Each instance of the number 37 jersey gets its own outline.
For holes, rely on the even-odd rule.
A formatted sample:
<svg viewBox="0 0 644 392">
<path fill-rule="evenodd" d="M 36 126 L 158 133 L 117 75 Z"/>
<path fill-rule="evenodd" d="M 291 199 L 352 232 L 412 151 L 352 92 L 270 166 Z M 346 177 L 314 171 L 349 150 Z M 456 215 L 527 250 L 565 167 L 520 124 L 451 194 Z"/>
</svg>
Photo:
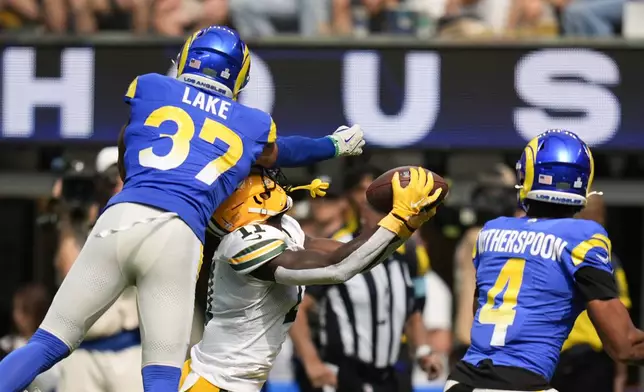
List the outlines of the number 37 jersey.
<svg viewBox="0 0 644 392">
<path fill-rule="evenodd" d="M 509 366 L 527 369 L 550 380 L 554 372 L 561 348 L 580 312 L 584 310 L 585 304 L 576 288 L 575 275 L 580 268 L 589 267 L 612 273 L 610 260 L 611 244 L 603 227 L 594 222 L 580 219 L 549 219 L 507 218 L 503 217 L 490 221 L 481 230 L 473 253 L 478 293 L 478 306 L 471 333 L 472 345 L 462 360 L 476 366 L 481 360 L 490 359 L 496 366 Z"/>
<path fill-rule="evenodd" d="M 247 177 L 251 167 L 263 150 L 266 144 L 276 140 L 276 128 L 269 114 L 247 107 L 221 95 L 208 94 L 172 78 L 157 74 L 147 74 L 138 77 L 131 83 L 124 100 L 131 105 L 130 121 L 125 130 L 124 139 L 126 150 L 124 158 L 126 177 L 122 192 L 111 199 L 108 205 L 124 202 L 145 204 L 178 214 L 203 242 L 207 223 L 217 206 L 232 193 L 240 181 Z"/>
</svg>

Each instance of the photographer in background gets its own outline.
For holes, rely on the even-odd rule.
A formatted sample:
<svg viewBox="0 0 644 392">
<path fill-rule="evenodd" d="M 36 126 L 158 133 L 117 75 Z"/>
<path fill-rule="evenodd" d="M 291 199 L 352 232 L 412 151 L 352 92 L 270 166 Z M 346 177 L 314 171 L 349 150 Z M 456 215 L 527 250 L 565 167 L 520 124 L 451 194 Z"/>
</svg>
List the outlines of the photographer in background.
<svg viewBox="0 0 644 392">
<path fill-rule="evenodd" d="M 141 352 L 136 290 L 131 288 L 126 290 L 93 326 L 77 350 L 61 363 L 61 378 L 56 392 L 101 392 L 105 391 L 138 392 L 143 390 L 140 367 Z M 97 175 L 93 177 L 83 174 L 81 170 L 66 175 L 62 182 L 63 205 L 69 213 L 60 217 L 59 246 L 55 262 L 57 271 L 61 281 L 72 267 L 85 240 L 100 211 L 111 197 L 122 189 L 122 185 L 117 168 L 118 152 L 117 147 L 109 147 L 102 150 L 97 156 L 96 165 Z"/>
<path fill-rule="evenodd" d="M 492 173 L 485 174 L 480 178 L 471 195 L 471 208 L 465 211 L 474 214 L 473 223 L 465 232 L 456 248 L 455 254 L 454 267 L 456 306 L 455 339 L 455 345 L 451 358 L 452 363 L 461 359 L 470 343 L 470 332 L 473 320 L 472 301 L 474 297 L 476 282 L 475 270 L 472 260 L 472 253 L 478 234 L 484 223 L 501 216 L 516 216 L 520 213 L 517 204 L 516 191 L 514 187 L 514 174 L 511 169 L 504 165 L 498 165 Z"/>
<path fill-rule="evenodd" d="M 58 207 L 59 235 L 58 248 L 56 260 L 56 268 L 59 273 L 59 283 L 68 272 L 99 214 L 110 198 L 122 189 L 123 183 L 119 175 L 117 166 L 118 154 L 118 147 L 107 147 L 100 151 L 96 160 L 96 174 L 86 172 L 84 166 L 81 162 L 73 162 L 63 176 L 62 180 L 57 183 L 59 189 L 54 190 L 54 197 L 62 197 Z"/>
</svg>

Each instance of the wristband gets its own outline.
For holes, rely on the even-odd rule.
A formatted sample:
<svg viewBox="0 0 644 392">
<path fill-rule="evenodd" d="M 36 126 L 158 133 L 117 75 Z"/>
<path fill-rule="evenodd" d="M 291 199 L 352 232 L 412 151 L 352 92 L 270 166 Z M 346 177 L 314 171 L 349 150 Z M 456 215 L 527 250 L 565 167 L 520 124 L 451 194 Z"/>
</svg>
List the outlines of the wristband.
<svg viewBox="0 0 644 392">
<path fill-rule="evenodd" d="M 333 143 L 335 150 L 335 157 L 337 157 L 339 155 L 340 151 L 339 143 L 336 138 L 335 138 L 331 136 L 326 136 L 326 138 L 331 139 L 329 140 Z"/>
<path fill-rule="evenodd" d="M 413 232 L 407 225 L 405 221 L 391 213 L 390 213 L 382 219 L 378 224 L 380 226 L 392 232 L 402 239 L 410 238 Z"/>
</svg>

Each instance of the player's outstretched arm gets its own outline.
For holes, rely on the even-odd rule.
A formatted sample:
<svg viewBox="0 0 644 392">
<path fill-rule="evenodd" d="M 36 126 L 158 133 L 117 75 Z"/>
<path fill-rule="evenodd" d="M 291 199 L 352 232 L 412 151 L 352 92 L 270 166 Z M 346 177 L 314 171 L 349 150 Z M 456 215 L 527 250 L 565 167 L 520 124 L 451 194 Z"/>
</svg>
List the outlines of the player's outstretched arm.
<svg viewBox="0 0 644 392">
<path fill-rule="evenodd" d="M 344 282 L 359 273 L 370 268 L 388 256 L 406 239 L 398 237 L 396 233 L 392 232 L 387 229 L 378 226 L 375 228 L 369 229 L 350 242 L 342 245 L 335 252 L 327 253 L 312 250 L 286 251 L 252 273 L 255 277 L 265 280 L 269 280 L 288 285 L 305 285 L 334 284 Z"/>
<path fill-rule="evenodd" d="M 595 300 L 588 302 L 587 307 L 589 315 L 601 339 L 605 349 L 610 356 L 617 362 L 626 363 L 640 366 L 644 365 L 644 332 L 635 327 L 626 308 L 618 298 L 614 298 L 607 300 Z"/>
<path fill-rule="evenodd" d="M 294 285 L 333 284 L 344 282 L 359 273 L 369 269 L 389 256 L 405 241 L 409 238 L 415 229 L 434 215 L 435 210 L 424 210 L 440 197 L 440 189 L 429 195 L 433 187 L 433 177 L 422 169 L 410 169 L 411 178 L 409 183 L 405 188 L 401 188 L 397 172 L 392 180 L 394 204 L 391 211 L 375 228 L 369 229 L 353 240 L 330 252 L 316 250 L 286 251 L 252 273 L 255 277 L 266 280 L 273 280 L 281 284 Z"/>
<path fill-rule="evenodd" d="M 275 143 L 268 144 L 259 158 L 256 163 L 261 166 L 266 167 L 293 167 L 306 166 L 318 162 L 330 159 L 334 157 L 358 155 L 362 154 L 362 148 L 365 144 L 363 131 L 358 124 L 351 127 L 343 126 L 339 128 L 331 135 L 321 138 L 312 138 L 297 136 L 278 137 Z"/>
<path fill-rule="evenodd" d="M 626 308 L 619 298 L 619 292 L 615 279 L 611 262 L 611 244 L 603 228 L 595 224 L 595 228 L 585 222 L 587 234 L 592 233 L 589 238 L 577 244 L 564 258 L 565 265 L 569 267 L 575 282 L 576 290 L 587 305 L 588 314 L 607 352 L 616 362 L 644 365 L 644 332 L 634 326 Z"/>
</svg>

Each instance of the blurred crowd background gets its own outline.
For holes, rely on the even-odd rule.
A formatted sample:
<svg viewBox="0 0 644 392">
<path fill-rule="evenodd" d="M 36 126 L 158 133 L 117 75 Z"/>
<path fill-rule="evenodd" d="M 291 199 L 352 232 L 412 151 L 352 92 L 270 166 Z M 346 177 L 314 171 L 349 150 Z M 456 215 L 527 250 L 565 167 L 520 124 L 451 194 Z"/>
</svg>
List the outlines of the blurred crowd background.
<svg viewBox="0 0 644 392">
<path fill-rule="evenodd" d="M 328 71 L 328 82 L 317 72 L 297 75 L 298 57 L 280 50 L 280 35 L 296 36 L 303 63 L 318 59 L 303 48 L 329 37 L 340 37 L 343 47 L 378 49 L 380 37 L 402 37 L 388 46 L 385 63 L 399 62 L 407 50 L 435 49 L 440 41 L 447 59 L 451 39 L 463 39 L 474 49 L 470 52 L 451 52 L 462 68 L 472 68 L 471 79 L 444 72 L 457 86 L 439 83 L 444 95 L 483 108 L 476 119 L 487 119 L 486 105 L 502 107 L 514 105 L 494 89 L 498 81 L 479 77 L 494 68 L 494 61 L 478 69 L 476 45 L 515 39 L 529 39 L 531 51 L 540 49 L 540 38 L 567 38 L 561 46 L 575 55 L 578 41 L 585 48 L 604 47 L 630 82 L 603 80 L 610 68 L 601 63 L 596 81 L 591 71 L 570 78 L 551 76 L 562 83 L 580 80 L 596 87 L 610 83 L 626 114 L 619 111 L 613 135 L 599 137 L 595 151 L 597 186 L 607 197 L 594 197 L 582 216 L 605 225 L 621 262 L 615 265 L 623 301 L 629 306 L 636 324 L 641 323 L 644 221 L 644 166 L 641 121 L 634 121 L 641 112 L 637 92 L 644 90 L 637 39 L 644 37 L 644 2 L 623 0 L 0 0 L 0 23 L 2 50 L 35 48 L 38 54 L 30 68 L 15 51 L 3 58 L 3 100 L 27 97 L 23 105 L 60 107 L 49 100 L 37 101 L 36 83 L 9 89 L 8 69 L 30 69 L 41 82 L 58 77 L 70 86 L 74 78 L 58 76 L 80 60 L 59 63 L 66 46 L 92 48 L 95 36 L 108 49 L 96 50 L 95 90 L 106 91 L 113 101 L 107 102 L 97 93 L 95 99 L 98 126 L 124 105 L 117 101 L 136 71 L 165 73 L 182 37 L 199 27 L 222 23 L 238 29 L 244 37 L 266 44 L 257 46 L 273 75 L 295 77 L 287 83 L 270 85 L 279 98 L 297 109 L 273 112 L 277 124 L 287 124 L 290 133 L 308 133 L 307 128 L 293 132 L 292 116 L 298 119 L 298 106 L 309 103 L 297 88 L 309 79 L 341 85 L 337 63 L 320 62 Z M 431 346 L 445 355 L 447 365 L 460 358 L 468 344 L 475 276 L 470 258 L 473 244 L 481 225 L 495 217 L 521 214 L 516 205 L 514 165 L 520 155 L 522 143 L 512 128 L 512 141 L 485 138 L 491 126 L 483 121 L 446 140 L 464 140 L 463 145 L 412 143 L 384 142 L 382 135 L 359 157 L 285 171 L 288 179 L 297 185 L 319 177 L 332 183 L 327 198 L 311 200 L 301 195 L 291 212 L 310 236 L 341 238 L 359 231 L 364 215 L 364 191 L 378 173 L 402 165 L 422 165 L 448 178 L 451 186 L 450 196 L 438 213 L 416 236 L 413 249 L 402 257 L 419 280 L 424 303 L 415 309 Z M 0 332 L 0 357 L 25 343 L 40 323 L 60 282 L 71 267 L 103 205 L 122 187 L 116 167 L 116 128 L 96 139 L 52 134 L 50 125 L 61 120 L 70 100 L 59 115 L 15 106 L 21 115 L 7 120 L 12 111 L 3 111 L 0 162 Z M 140 348 L 135 339 L 119 346 L 120 357 L 101 346 L 109 337 L 138 332 L 135 293 L 126 292 L 91 331 L 88 344 L 40 381 L 40 392 L 138 391 Z M 556 385 L 561 392 L 641 391 L 638 370 L 616 367 L 604 352 L 586 316 L 582 316 L 564 350 Z M 268 390 L 292 391 L 294 379 L 306 392 L 329 376 L 325 369 L 300 359 L 289 341 L 277 365 Z M 400 369 L 415 387 L 438 392 L 446 375 L 431 384 L 413 367 L 401 333 Z M 339 97 L 322 88 L 309 93 L 323 115 L 309 121 L 317 134 L 327 106 L 337 109 Z M 199 340 L 207 289 L 208 267 L 204 267 L 200 280 L 193 340 Z M 603 107 L 612 108 L 613 101 L 593 98 L 586 90 L 575 90 L 565 98 L 578 113 L 590 108 L 573 106 L 578 98 L 588 98 L 602 114 Z M 143 34 L 164 42 L 154 51 L 109 40 L 120 35 L 132 44 L 144 39 Z M 316 303 L 321 298 L 312 296 L 304 308 L 317 345 Z M 381 95 L 388 112 L 380 117 L 386 122 L 405 94 Z M 138 52 L 168 61 L 148 70 L 146 61 L 127 59 Z M 471 84 L 486 87 L 486 102 L 459 89 Z M 516 61 L 497 51 L 501 73 Z M 266 73 L 266 63 L 256 62 L 250 76 Z M 19 128 L 33 113 L 33 134 Z M 460 121 L 468 117 L 468 109 L 451 108 Z M 617 134 L 618 147 L 601 145 Z M 588 64 L 582 62 L 564 65 L 568 71 Z M 630 57 L 622 57 L 618 49 L 628 48 Z M 253 91 L 270 88 L 263 83 Z M 620 120 L 630 125 L 620 130 Z M 119 77 L 119 84 L 105 76 Z M 508 68 L 508 80 L 515 78 Z"/>
<path fill-rule="evenodd" d="M 61 33 L 91 34 L 101 31 L 132 31 L 138 34 L 158 34 L 177 37 L 195 29 L 213 24 L 226 24 L 236 28 L 246 37 L 288 33 L 308 36 L 349 35 L 362 36 L 381 33 L 418 36 L 422 38 L 441 37 L 548 37 L 563 36 L 584 37 L 641 36 L 643 28 L 640 22 L 644 15 L 644 6 L 638 1 L 618 0 L 259 0 L 3 0 L 0 4 L 0 29 L 8 31 L 29 31 Z"/>
</svg>

